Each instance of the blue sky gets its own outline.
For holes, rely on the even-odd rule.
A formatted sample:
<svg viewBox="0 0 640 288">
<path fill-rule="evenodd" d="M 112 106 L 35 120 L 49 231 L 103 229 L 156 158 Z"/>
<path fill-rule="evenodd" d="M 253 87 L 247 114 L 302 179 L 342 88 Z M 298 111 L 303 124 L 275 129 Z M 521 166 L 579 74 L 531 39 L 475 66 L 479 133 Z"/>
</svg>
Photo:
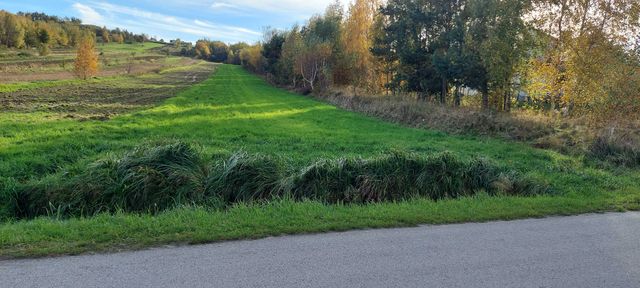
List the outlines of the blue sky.
<svg viewBox="0 0 640 288">
<path fill-rule="evenodd" d="M 261 40 L 263 27 L 287 28 L 296 23 L 304 23 L 311 15 L 322 12 L 333 0 L 165 0 L 161 1 L 151 0 L 0 0 L 0 9 L 15 13 L 19 11 L 32 12 L 36 11 L 58 16 L 78 17 L 85 23 L 106 26 L 110 28 L 120 27 L 136 33 L 145 33 L 165 40 L 179 38 L 189 41 L 206 38 L 228 42 L 240 41 L 253 42 Z"/>
</svg>

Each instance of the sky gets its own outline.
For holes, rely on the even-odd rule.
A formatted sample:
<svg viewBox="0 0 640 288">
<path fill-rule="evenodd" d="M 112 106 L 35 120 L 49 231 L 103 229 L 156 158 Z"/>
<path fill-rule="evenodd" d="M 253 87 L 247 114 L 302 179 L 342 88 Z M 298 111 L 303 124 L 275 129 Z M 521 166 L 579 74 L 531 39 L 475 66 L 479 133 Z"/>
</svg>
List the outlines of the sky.
<svg viewBox="0 0 640 288">
<path fill-rule="evenodd" d="M 288 28 L 295 23 L 302 24 L 311 16 L 322 12 L 333 0 L 140 0 L 0 0 L 0 9 L 15 13 L 20 11 L 27 12 L 43 12 L 55 16 L 80 18 L 85 24 L 105 26 L 111 29 L 118 27 L 136 33 L 144 33 L 156 38 L 167 40 L 179 38 L 191 42 L 204 38 L 232 43 L 241 41 L 252 43 L 261 40 L 263 28 L 268 26 L 280 29 Z"/>
</svg>

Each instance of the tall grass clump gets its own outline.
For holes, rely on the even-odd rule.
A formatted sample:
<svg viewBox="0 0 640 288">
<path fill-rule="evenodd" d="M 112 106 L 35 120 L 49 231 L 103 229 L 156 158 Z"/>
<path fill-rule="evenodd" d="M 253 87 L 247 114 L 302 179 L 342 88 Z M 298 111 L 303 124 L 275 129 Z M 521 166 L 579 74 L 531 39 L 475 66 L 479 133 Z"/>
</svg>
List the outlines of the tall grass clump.
<svg viewBox="0 0 640 288">
<path fill-rule="evenodd" d="M 0 222 L 4 220 L 13 218 L 16 214 L 15 207 L 17 206 L 15 194 L 15 187 L 17 183 L 13 178 L 0 177 Z"/>
<path fill-rule="evenodd" d="M 371 159 L 352 158 L 324 159 L 301 169 L 287 164 L 294 162 L 284 158 L 238 152 L 223 160 L 209 160 L 194 146 L 181 142 L 142 145 L 120 156 L 110 155 L 88 166 L 86 170 L 76 175 L 55 174 L 33 181 L 22 183 L 9 179 L 1 179 L 0 185 L 0 217 L 27 218 L 43 215 L 59 217 L 74 216 L 89 216 L 104 212 L 110 213 L 118 211 L 145 213 L 154 213 L 182 205 L 192 205 L 219 208 L 242 202 L 267 201 L 283 197 L 299 200 L 311 199 L 328 203 L 362 203 L 404 200 L 419 197 L 435 200 L 468 196 L 481 192 L 493 195 L 530 195 L 547 194 L 551 192 L 550 186 L 541 181 L 525 177 L 516 171 L 502 168 L 483 158 L 464 160 L 451 153 L 443 153 L 426 156 L 404 152 L 393 152 Z"/>
<path fill-rule="evenodd" d="M 90 165 L 85 172 L 70 179 L 50 179 L 54 181 L 43 180 L 17 186 L 14 197 L 17 204 L 15 210 L 18 217 L 31 217 L 41 215 L 61 214 L 68 215 L 91 215 L 102 212 L 113 212 L 119 210 L 130 212 L 156 212 L 182 204 L 203 203 L 209 200 L 205 193 L 205 180 L 208 174 L 208 169 L 199 151 L 192 146 L 181 142 L 159 144 L 144 144 L 120 157 L 109 156 Z"/>
<path fill-rule="evenodd" d="M 209 178 L 207 181 L 206 189 L 209 194 L 219 196 L 225 203 L 244 202 L 259 200 L 267 200 L 277 196 L 282 195 L 282 181 L 286 176 L 286 172 L 282 160 L 262 155 L 251 155 L 245 152 L 237 152 L 227 160 L 214 164 Z"/>
<path fill-rule="evenodd" d="M 483 158 L 476 158 L 469 161 L 463 160 L 451 153 L 444 153 L 423 157 L 410 153 L 395 152 L 374 159 L 351 159 L 323 160 L 304 169 L 298 174 L 290 177 L 291 194 L 298 198 L 305 198 L 335 202 L 355 203 L 403 200 L 416 197 L 425 197 L 435 200 L 468 196 L 483 191 L 493 195 L 530 195 L 551 193 L 551 187 L 544 183 L 536 183 L 514 171 L 502 169 Z"/>
<path fill-rule="evenodd" d="M 207 176 L 207 167 L 199 151 L 191 145 L 181 142 L 175 142 L 162 145 L 146 145 L 140 146 L 120 158 L 108 158 L 91 166 L 87 172 L 78 179 L 74 190 L 90 205 L 86 208 L 92 211 L 109 211 L 115 207 L 129 211 L 163 210 L 178 204 L 203 201 L 206 197 L 203 183 Z"/>
<path fill-rule="evenodd" d="M 588 156 L 593 159 L 613 164 L 617 166 L 630 167 L 640 167 L 640 147 L 634 139 L 626 135 L 617 135 L 613 133 L 607 133 L 597 136 L 588 148 Z"/>
</svg>

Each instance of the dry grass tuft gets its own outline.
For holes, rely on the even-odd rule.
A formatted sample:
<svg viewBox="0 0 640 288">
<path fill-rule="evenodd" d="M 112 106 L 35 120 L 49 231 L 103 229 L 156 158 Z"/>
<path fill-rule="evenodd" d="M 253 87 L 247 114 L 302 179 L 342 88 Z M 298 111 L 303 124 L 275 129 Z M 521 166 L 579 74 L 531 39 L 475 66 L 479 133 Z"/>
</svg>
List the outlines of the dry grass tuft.
<svg viewBox="0 0 640 288">
<path fill-rule="evenodd" d="M 640 122 L 629 121 L 625 124 L 594 123 L 581 118 L 569 118 L 556 114 L 546 114 L 525 110 L 517 110 L 510 113 L 487 111 L 466 107 L 454 108 L 431 102 L 419 101 L 414 97 L 405 95 L 383 96 L 353 96 L 349 89 L 335 90 L 315 96 L 338 107 L 414 127 L 433 129 L 455 134 L 465 134 L 498 137 L 506 139 L 527 142 L 537 148 L 554 150 L 566 154 L 583 155 L 619 166 L 640 166 L 636 157 L 640 150 Z"/>
<path fill-rule="evenodd" d="M 466 108 L 452 108 L 430 102 L 418 101 L 414 97 L 406 96 L 353 96 L 340 92 L 333 92 L 319 97 L 339 107 L 415 127 L 430 128 L 456 134 L 468 134 L 496 136 L 514 140 L 525 141 L 533 140 L 555 133 L 553 118 L 531 113 L 504 113 Z"/>
</svg>

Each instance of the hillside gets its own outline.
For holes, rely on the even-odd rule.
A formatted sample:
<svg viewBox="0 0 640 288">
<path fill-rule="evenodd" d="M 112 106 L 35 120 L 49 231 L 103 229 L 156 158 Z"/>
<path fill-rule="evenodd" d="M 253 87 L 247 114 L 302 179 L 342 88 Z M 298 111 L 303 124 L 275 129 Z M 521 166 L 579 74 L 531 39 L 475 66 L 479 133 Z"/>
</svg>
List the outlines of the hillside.
<svg viewBox="0 0 640 288">
<path fill-rule="evenodd" d="M 200 242 L 291 233 L 446 222 L 474 221 L 640 208 L 640 173 L 636 170 L 604 170 L 588 166 L 580 159 L 514 142 L 481 137 L 453 136 L 441 132 L 409 128 L 342 110 L 324 103 L 270 86 L 266 82 L 237 66 L 219 65 L 211 78 L 154 107 L 143 108 L 114 117 L 107 121 L 95 120 L 85 121 L 56 117 L 56 112 L 40 112 L 28 114 L 17 111 L 0 113 L 0 173 L 5 196 L 18 187 L 37 187 L 53 191 L 72 176 L 81 174 L 95 161 L 110 155 L 121 155 L 142 143 L 176 139 L 201 146 L 206 159 L 225 158 L 240 150 L 255 154 L 286 158 L 292 170 L 300 169 L 320 159 L 330 160 L 345 157 L 372 157 L 398 150 L 424 155 L 449 151 L 465 160 L 479 155 L 487 158 L 498 166 L 519 171 L 521 175 L 552 186 L 554 194 L 531 197 L 499 195 L 495 197 L 478 196 L 446 201 L 411 200 L 407 202 L 370 205 L 335 206 L 312 202 L 276 202 L 266 205 L 233 206 L 211 212 L 183 207 L 163 213 L 150 222 L 146 215 L 137 216 L 122 214 L 64 221 L 40 219 L 36 222 L 22 221 L 0 225 L 0 255 L 8 256 L 53 254 L 109 249 L 123 245 L 133 247 L 178 242 Z M 157 231 L 149 235 L 129 230 L 158 224 Z M 193 216 L 195 222 L 181 223 L 175 219 Z M 85 230 L 101 220 L 103 228 Z M 95 242 L 92 235 L 110 232 Z M 66 233 L 79 228 L 83 233 Z M 247 225 L 239 232 L 237 225 Z M 227 226 L 214 228 L 224 222 Z M 58 249 L 52 247 L 66 243 Z"/>
</svg>

